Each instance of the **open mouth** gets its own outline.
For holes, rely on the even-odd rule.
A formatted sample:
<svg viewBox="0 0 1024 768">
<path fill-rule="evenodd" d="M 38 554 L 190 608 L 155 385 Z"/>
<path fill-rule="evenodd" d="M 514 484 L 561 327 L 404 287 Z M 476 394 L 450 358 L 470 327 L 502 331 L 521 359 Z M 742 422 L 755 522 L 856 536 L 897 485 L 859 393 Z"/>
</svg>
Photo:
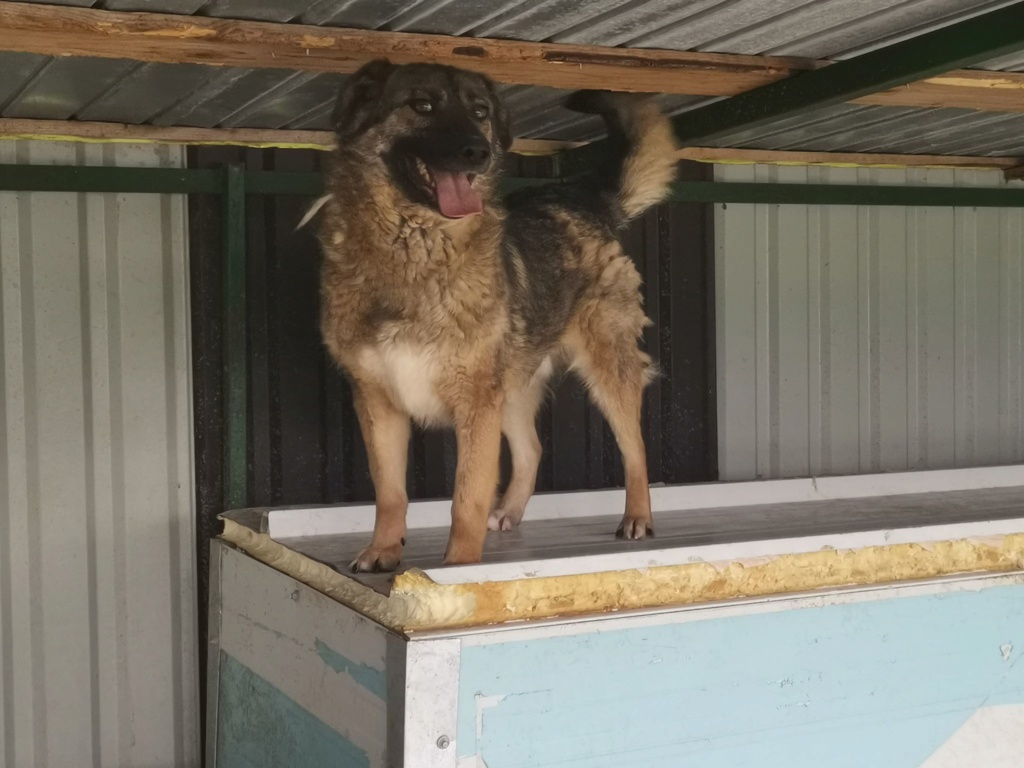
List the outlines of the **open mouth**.
<svg viewBox="0 0 1024 768">
<path fill-rule="evenodd" d="M 481 213 L 483 206 L 481 194 L 473 185 L 476 178 L 476 173 L 444 171 L 430 168 L 421 160 L 416 158 L 416 167 L 424 186 L 434 197 L 438 209 L 445 217 L 455 219 Z"/>
</svg>

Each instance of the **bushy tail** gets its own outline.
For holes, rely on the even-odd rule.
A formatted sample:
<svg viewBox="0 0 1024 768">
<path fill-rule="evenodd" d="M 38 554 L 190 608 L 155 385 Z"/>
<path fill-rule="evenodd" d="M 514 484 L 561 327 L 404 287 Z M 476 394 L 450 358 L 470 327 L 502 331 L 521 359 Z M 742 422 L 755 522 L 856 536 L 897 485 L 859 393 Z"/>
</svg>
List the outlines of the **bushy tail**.
<svg viewBox="0 0 1024 768">
<path fill-rule="evenodd" d="M 566 103 L 567 108 L 575 111 L 602 115 L 608 130 L 608 147 L 613 165 L 610 173 L 604 175 L 621 224 L 626 224 L 666 198 L 676 177 L 678 158 L 678 147 L 671 123 L 652 96 L 601 91 L 578 91 L 570 96 Z"/>
</svg>

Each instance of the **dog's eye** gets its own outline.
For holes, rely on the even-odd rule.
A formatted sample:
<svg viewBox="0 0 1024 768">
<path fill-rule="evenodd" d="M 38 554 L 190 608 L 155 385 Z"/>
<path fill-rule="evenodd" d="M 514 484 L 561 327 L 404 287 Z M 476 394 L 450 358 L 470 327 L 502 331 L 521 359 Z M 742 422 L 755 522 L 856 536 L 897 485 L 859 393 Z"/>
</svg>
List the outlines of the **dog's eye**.
<svg viewBox="0 0 1024 768">
<path fill-rule="evenodd" d="M 410 104 L 415 111 L 421 114 L 427 114 L 431 113 L 433 109 L 433 104 L 429 99 L 418 98 L 411 101 Z"/>
<path fill-rule="evenodd" d="M 476 119 L 483 120 L 487 118 L 489 114 L 489 109 L 487 105 L 479 104 L 472 107 L 472 113 Z"/>
</svg>

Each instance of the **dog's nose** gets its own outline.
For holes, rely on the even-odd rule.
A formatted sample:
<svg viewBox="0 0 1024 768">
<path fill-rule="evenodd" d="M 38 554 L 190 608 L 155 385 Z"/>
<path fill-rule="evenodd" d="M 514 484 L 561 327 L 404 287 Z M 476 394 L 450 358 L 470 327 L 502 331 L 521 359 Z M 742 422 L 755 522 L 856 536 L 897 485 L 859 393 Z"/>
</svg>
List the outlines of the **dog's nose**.
<svg viewBox="0 0 1024 768">
<path fill-rule="evenodd" d="M 465 144 L 462 150 L 462 154 L 465 159 L 471 163 L 476 164 L 482 164 L 488 161 L 490 157 L 490 148 L 488 142 L 481 140 L 471 140 Z"/>
</svg>

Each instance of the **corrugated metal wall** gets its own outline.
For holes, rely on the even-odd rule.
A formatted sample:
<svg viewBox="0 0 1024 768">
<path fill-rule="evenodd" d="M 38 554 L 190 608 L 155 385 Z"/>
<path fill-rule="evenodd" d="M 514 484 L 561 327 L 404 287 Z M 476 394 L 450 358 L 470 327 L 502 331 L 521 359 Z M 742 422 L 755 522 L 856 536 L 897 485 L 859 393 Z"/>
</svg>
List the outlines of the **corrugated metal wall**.
<svg viewBox="0 0 1024 768">
<path fill-rule="evenodd" d="M 198 762 L 194 560 L 185 198 L 172 196 L 0 193 L 0 433 L 5 439 L 0 450 L 0 756 L 5 766 L 189 766 Z M 167 148 L 0 142 L 0 163 L 181 166 L 184 153 Z"/>
<path fill-rule="evenodd" d="M 715 206 L 719 456 L 720 476 L 728 480 L 968 466 L 1020 461 L 1024 451 L 1022 424 L 1022 283 L 1024 279 L 1024 214 L 1021 210 L 729 204 Z M 1000 185 L 999 173 L 975 171 L 737 167 L 719 166 L 718 180 L 878 184 Z"/>
</svg>

